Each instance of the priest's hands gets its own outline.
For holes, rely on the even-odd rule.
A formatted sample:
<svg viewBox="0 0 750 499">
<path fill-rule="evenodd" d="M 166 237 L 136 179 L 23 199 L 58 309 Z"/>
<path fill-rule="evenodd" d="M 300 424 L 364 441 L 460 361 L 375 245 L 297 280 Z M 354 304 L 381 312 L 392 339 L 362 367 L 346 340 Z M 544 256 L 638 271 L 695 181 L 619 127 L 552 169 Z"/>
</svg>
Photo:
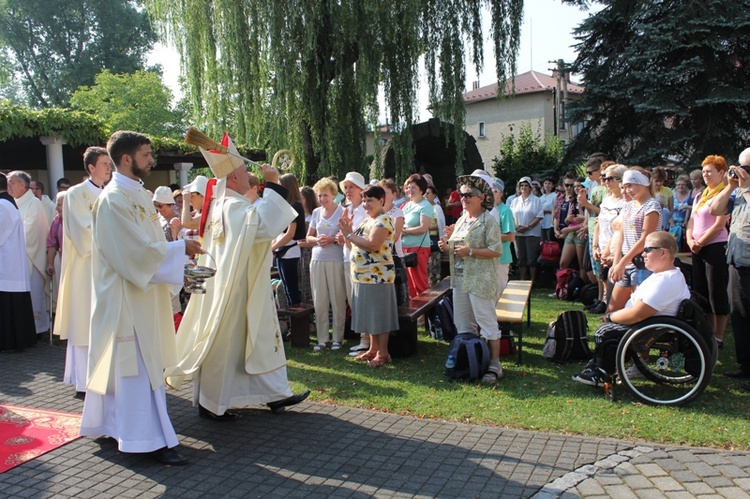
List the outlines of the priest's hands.
<svg viewBox="0 0 750 499">
<path fill-rule="evenodd" d="M 185 254 L 191 257 L 196 254 L 203 254 L 204 250 L 202 249 L 201 245 L 198 241 L 190 239 L 185 239 Z"/>
</svg>

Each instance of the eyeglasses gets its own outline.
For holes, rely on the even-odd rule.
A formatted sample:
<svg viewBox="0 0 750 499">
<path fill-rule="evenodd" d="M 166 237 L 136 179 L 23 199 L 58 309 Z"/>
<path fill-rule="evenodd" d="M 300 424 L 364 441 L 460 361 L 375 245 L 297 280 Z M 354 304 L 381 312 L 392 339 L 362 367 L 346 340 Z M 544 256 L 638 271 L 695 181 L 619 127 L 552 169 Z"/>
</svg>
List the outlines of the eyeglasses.
<svg viewBox="0 0 750 499">
<path fill-rule="evenodd" d="M 591 175 L 596 172 L 600 170 L 598 169 L 594 170 L 587 170 L 587 175 Z"/>
<path fill-rule="evenodd" d="M 663 249 L 662 247 L 645 247 L 643 250 L 643 252 L 648 254 L 649 253 L 654 250 Z"/>
<path fill-rule="evenodd" d="M 460 197 L 463 198 L 469 199 L 476 196 L 474 193 L 470 192 L 460 192 Z"/>
<path fill-rule="evenodd" d="M 570 188 L 574 186 L 574 184 L 566 184 L 568 183 L 564 184 L 564 185 L 566 188 Z"/>
</svg>

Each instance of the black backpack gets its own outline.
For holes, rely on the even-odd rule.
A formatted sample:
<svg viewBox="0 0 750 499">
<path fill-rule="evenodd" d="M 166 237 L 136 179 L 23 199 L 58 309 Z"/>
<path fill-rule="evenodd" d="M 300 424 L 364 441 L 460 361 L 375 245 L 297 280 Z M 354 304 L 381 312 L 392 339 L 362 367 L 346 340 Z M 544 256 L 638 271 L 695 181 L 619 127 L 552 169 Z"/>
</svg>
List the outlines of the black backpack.
<svg viewBox="0 0 750 499">
<path fill-rule="evenodd" d="M 487 371 L 489 367 L 490 355 L 489 349 L 484 339 L 472 333 L 460 333 L 451 342 L 448 353 L 448 358 L 452 358 L 454 362 L 454 366 L 450 367 L 446 363 L 445 376 L 451 380 L 474 380 L 481 379 Z"/>
<path fill-rule="evenodd" d="M 598 285 L 595 283 L 589 283 L 584 286 L 581 290 L 579 294 L 578 299 L 586 306 L 591 306 L 597 300 L 598 296 Z"/>
<path fill-rule="evenodd" d="M 450 292 L 439 300 L 435 306 L 432 313 L 429 318 L 430 320 L 430 333 L 433 338 L 450 342 L 456 337 L 457 332 L 454 321 L 452 300 Z"/>
<path fill-rule="evenodd" d="M 579 299 L 580 294 L 582 290 L 586 284 L 580 276 L 575 275 L 568 284 L 567 291 L 567 295 L 566 299 L 570 301 L 575 301 Z"/>
<path fill-rule="evenodd" d="M 559 363 L 577 360 L 588 360 L 593 357 L 588 345 L 587 334 L 587 317 L 583 311 L 567 311 L 559 314 L 557 320 L 549 325 L 546 340 L 542 354 L 548 360 Z"/>
</svg>

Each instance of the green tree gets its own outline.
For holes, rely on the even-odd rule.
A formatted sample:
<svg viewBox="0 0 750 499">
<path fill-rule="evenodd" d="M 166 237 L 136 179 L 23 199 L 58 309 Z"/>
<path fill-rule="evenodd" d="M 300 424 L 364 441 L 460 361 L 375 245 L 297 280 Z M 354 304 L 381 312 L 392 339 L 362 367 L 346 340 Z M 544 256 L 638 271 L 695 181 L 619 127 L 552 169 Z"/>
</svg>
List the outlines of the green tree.
<svg viewBox="0 0 750 499">
<path fill-rule="evenodd" d="M 499 155 L 493 158 L 493 166 L 496 176 L 503 179 L 506 183 L 506 195 L 511 195 L 514 191 L 513 187 L 519 178 L 533 174 L 539 176 L 557 176 L 561 173 L 565 143 L 555 135 L 545 133 L 542 138 L 540 122 L 535 133 L 530 122 L 525 122 L 520 125 L 517 139 L 513 133 L 513 129 L 511 125 L 511 133 L 502 137 Z"/>
<path fill-rule="evenodd" d="M 108 69 L 95 76 L 95 85 L 79 87 L 71 96 L 70 101 L 72 107 L 83 110 L 100 117 L 114 130 L 135 130 L 152 135 L 163 136 L 178 136 L 185 132 L 181 114 L 171 108 L 172 95 L 170 90 L 164 85 L 159 74 L 151 71 L 137 71 L 131 74 L 113 74 Z"/>
<path fill-rule="evenodd" d="M 329 174 L 340 174 L 361 165 L 364 154 L 364 135 L 367 123 L 375 124 L 378 114 L 378 92 L 382 89 L 391 124 L 401 129 L 414 122 L 419 61 L 424 56 L 432 105 L 436 117 L 455 124 L 458 158 L 462 157 L 466 57 L 481 68 L 483 35 L 481 27 L 483 7 L 489 8 L 498 79 L 502 81 L 514 71 L 524 1 L 518 0 L 146 0 L 146 6 L 181 53 L 186 86 L 196 124 L 215 135 L 227 128 L 244 142 L 272 148 L 293 148 L 304 161 L 308 182 Z M 397 163 L 403 171 L 410 171 L 413 156 L 409 134 L 393 137 L 397 148 Z"/>
<path fill-rule="evenodd" d="M 702 0 L 649 1 L 643 0 L 607 0 L 598 2 L 604 8 L 587 18 L 576 30 L 578 54 L 573 70 L 582 75 L 586 90 L 581 99 L 570 106 L 570 121 L 584 123 L 583 130 L 572 142 L 568 155 L 573 161 L 595 151 L 602 151 L 612 158 L 633 164 L 654 165 L 669 157 L 678 161 L 695 164 L 708 154 L 721 154 L 733 157 L 746 146 L 749 138 L 750 94 L 747 89 L 750 78 L 750 1 Z"/>
<path fill-rule="evenodd" d="M 0 46 L 10 64 L 10 71 L 22 82 L 26 99 L 31 106 L 67 106 L 69 97 L 79 85 L 93 85 L 95 76 L 103 69 L 128 73 L 144 67 L 145 55 L 155 42 L 155 35 L 139 0 L 0 0 Z"/>
</svg>

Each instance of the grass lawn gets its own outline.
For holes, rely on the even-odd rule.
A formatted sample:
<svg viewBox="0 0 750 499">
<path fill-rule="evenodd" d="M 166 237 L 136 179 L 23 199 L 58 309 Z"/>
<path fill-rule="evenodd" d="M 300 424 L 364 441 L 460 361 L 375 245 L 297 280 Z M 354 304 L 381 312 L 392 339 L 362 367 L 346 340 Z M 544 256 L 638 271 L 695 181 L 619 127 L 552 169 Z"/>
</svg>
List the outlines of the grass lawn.
<svg viewBox="0 0 750 499">
<path fill-rule="evenodd" d="M 617 438 L 661 443 L 749 450 L 750 446 L 750 393 L 741 389 L 738 382 L 720 374 L 735 368 L 732 335 L 728 328 L 726 347 L 722 350 L 709 387 L 697 400 L 682 408 L 653 407 L 639 403 L 623 388 L 617 389 L 617 400 L 613 403 L 605 399 L 603 391 L 571 381 L 571 376 L 580 371 L 582 364 L 557 365 L 540 357 L 547 325 L 563 310 L 583 307 L 580 303 L 562 302 L 547 296 L 549 289 L 537 289 L 532 294 L 532 324 L 524 330 L 524 366 L 516 366 L 515 356 L 501 357 L 505 377 L 494 386 L 446 381 L 443 375 L 448 343 L 433 340 L 421 330 L 418 355 L 407 359 L 394 359 L 394 363 L 379 369 L 372 369 L 348 356 L 348 343 L 343 350 L 313 353 L 311 349 L 287 348 L 290 380 L 295 391 L 311 389 L 310 399 L 322 403 L 370 409 L 418 417 L 557 433 Z M 588 314 L 591 345 L 593 352 L 593 334 L 599 317 Z"/>
</svg>

